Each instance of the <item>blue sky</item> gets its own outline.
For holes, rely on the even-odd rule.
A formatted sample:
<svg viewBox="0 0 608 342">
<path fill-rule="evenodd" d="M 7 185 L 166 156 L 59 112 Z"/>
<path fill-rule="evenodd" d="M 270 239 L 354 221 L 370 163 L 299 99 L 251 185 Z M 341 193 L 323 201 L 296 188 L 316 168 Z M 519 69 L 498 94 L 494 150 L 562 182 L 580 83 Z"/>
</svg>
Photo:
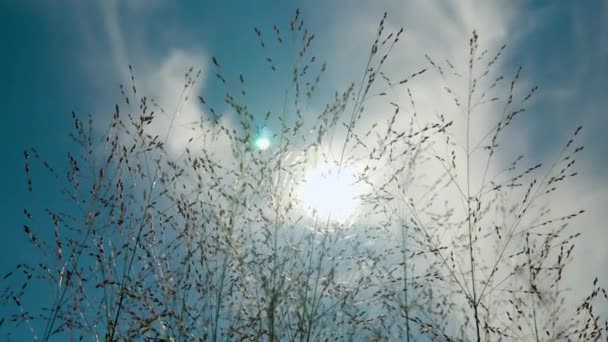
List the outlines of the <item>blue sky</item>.
<svg viewBox="0 0 608 342">
<path fill-rule="evenodd" d="M 0 240 L 0 268 L 3 272 L 29 256 L 28 245 L 21 228 L 23 221 L 22 209 L 31 205 L 23 169 L 23 149 L 34 147 L 51 162 L 62 165 L 70 145 L 71 110 L 83 115 L 90 113 L 101 121 L 109 117 L 114 104 L 121 101 L 118 84 L 128 82 L 127 64 L 133 64 L 140 88 L 170 108 L 178 95 L 182 74 L 191 64 L 204 70 L 199 91 L 213 96 L 212 76 L 205 73 L 211 67 L 210 55 L 216 56 L 228 70 L 239 70 L 257 80 L 267 74 L 253 29 L 254 25 L 264 28 L 269 37 L 273 22 L 286 25 L 296 7 L 300 8 L 307 23 L 317 33 L 315 53 L 328 63 L 328 81 L 330 85 L 354 81 L 363 67 L 378 19 L 388 10 L 390 26 L 405 26 L 405 39 L 395 56 L 408 72 L 427 67 L 423 54 L 457 59 L 467 54 L 467 39 L 472 29 L 478 29 L 482 45 L 493 49 L 505 42 L 508 46 L 500 67 L 508 76 L 523 64 L 523 84 L 539 85 L 540 89 L 526 116 L 517 127 L 513 146 L 524 150 L 527 155 L 541 159 L 551 158 L 577 125 L 583 124 L 585 152 L 578 160 L 581 177 L 556 200 L 556 207 L 565 208 L 584 206 L 589 213 L 577 222 L 584 234 L 578 248 L 582 260 L 575 270 L 582 280 L 598 273 L 607 285 L 608 242 L 608 146 L 608 2 L 599 0 L 584 1 L 414 1 L 392 0 L 364 1 L 185 1 L 179 2 L 160 0 L 86 1 L 1 0 L 0 5 L 0 37 L 2 43 L 0 89 L 2 103 L 1 150 L 3 161 L 0 176 L 4 196 L 0 211 L 3 221 L 4 238 Z M 260 95 L 256 103 L 270 102 L 269 107 L 280 105 L 274 96 L 281 87 L 274 79 L 264 79 L 256 88 Z M 53 200 L 52 185 L 39 184 L 36 201 Z M 433 97 L 431 80 L 421 83 L 421 97 Z"/>
</svg>

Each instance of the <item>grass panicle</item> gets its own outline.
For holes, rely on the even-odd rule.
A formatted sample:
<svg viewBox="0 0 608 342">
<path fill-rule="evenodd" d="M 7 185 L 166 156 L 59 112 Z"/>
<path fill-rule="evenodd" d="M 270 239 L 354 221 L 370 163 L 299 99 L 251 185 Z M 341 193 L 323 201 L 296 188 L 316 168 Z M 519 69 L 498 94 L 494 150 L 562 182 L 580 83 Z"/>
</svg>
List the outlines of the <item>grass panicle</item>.
<svg viewBox="0 0 608 342">
<path fill-rule="evenodd" d="M 73 145 L 64 167 L 48 165 L 33 148 L 24 150 L 26 191 L 32 195 L 32 207 L 23 210 L 25 238 L 32 243 L 33 263 L 18 265 L 3 276 L 2 305 L 12 312 L 0 319 L 0 331 L 7 340 L 23 328 L 37 340 L 203 340 L 310 341 L 353 340 L 386 341 L 603 340 L 608 334 L 605 312 L 608 297 L 596 278 L 579 307 L 567 307 L 573 300 L 564 283 L 580 232 L 569 227 L 585 210 L 573 207 L 571 212 L 551 211 L 551 197 L 578 175 L 575 159 L 582 151 L 578 127 L 553 162 L 541 163 L 520 155 L 503 164 L 513 124 L 527 113 L 525 106 L 539 89 L 521 90 L 522 67 L 504 75 L 495 73 L 506 46 L 494 51 L 480 50 L 478 33 L 472 32 L 467 62 L 424 56 L 427 65 L 403 66 L 391 58 L 393 49 L 406 43 L 406 30 L 389 31 L 387 14 L 382 17 L 357 80 L 336 91 L 328 91 L 323 81 L 328 67 L 316 54 L 314 34 L 297 9 L 286 26 L 275 24 L 270 29 L 253 28 L 264 57 L 258 63 L 268 71 L 268 79 L 256 80 L 213 55 L 210 59 L 209 88 L 222 90 L 223 98 L 195 92 L 202 72 L 194 67 L 187 70 L 175 109 L 168 110 L 137 88 L 135 69 L 129 65 L 130 85 L 120 85 L 121 104 L 112 105 L 110 123 L 99 130 L 91 116 L 84 120 L 73 112 Z M 345 221 L 307 208 L 298 191 L 311 167 L 332 166 L 340 172 L 356 169 L 356 185 L 363 187 L 357 210 Z M 421 103 L 416 80 L 434 76 L 453 110 L 433 115 Z M 36 168 L 43 168 L 57 184 L 61 203 L 41 203 Z M 283 91 L 267 104 L 253 101 L 259 88 L 269 81 L 280 83 Z M 179 112 L 189 102 L 201 111 L 199 120 L 183 124 Z M 262 128 L 269 130 L 269 148 L 258 149 L 254 143 Z M 49 294 L 50 300 L 40 302 L 35 292 Z M 393 78 L 394 64 L 401 68 Z"/>
</svg>

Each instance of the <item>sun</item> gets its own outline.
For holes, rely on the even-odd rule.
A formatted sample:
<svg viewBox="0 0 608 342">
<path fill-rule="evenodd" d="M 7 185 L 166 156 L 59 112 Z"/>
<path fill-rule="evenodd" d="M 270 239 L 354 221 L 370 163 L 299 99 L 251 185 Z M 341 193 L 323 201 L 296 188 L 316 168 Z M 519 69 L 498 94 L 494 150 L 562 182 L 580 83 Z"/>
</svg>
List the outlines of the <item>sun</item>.
<svg viewBox="0 0 608 342">
<path fill-rule="evenodd" d="M 355 172 L 351 168 L 345 167 L 338 169 L 338 167 L 319 167 L 310 171 L 306 176 L 299 190 L 299 194 L 305 208 L 321 218 L 343 223 L 351 218 L 359 205 L 359 201 L 358 197 L 360 192 L 356 184 L 356 177 Z"/>
</svg>

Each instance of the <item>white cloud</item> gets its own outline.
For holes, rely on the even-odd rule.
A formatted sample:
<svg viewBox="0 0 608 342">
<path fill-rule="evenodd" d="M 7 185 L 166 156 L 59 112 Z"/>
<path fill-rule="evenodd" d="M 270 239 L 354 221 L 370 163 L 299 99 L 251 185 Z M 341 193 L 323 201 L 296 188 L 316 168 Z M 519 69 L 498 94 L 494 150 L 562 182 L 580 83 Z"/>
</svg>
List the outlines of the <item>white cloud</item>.
<svg viewBox="0 0 608 342">
<path fill-rule="evenodd" d="M 390 75 L 407 75 L 429 65 L 423 56 L 427 53 L 446 70 L 449 70 L 445 58 L 458 67 L 463 78 L 452 77 L 450 85 L 464 100 L 467 86 L 466 69 L 468 54 L 468 43 L 472 30 L 476 29 L 480 36 L 480 50 L 488 49 L 491 56 L 504 43 L 510 44 L 505 53 L 507 58 L 513 49 L 530 49 L 530 53 L 534 53 L 533 47 L 518 46 L 520 39 L 537 27 L 522 4 L 518 2 L 440 1 L 375 1 L 372 9 L 364 5 L 341 8 L 333 16 L 332 28 L 322 44 L 324 50 L 332 46 L 337 47 L 330 51 L 329 69 L 335 68 L 333 76 L 340 79 L 336 83 L 346 81 L 342 75 L 348 75 L 352 81 L 358 81 L 377 28 L 381 13 L 386 8 L 389 13 L 387 30 L 395 32 L 402 23 L 406 29 L 402 44 L 392 54 L 390 66 L 384 71 Z M 554 194 L 549 203 L 555 215 L 574 212 L 581 208 L 588 209 L 587 214 L 571 223 L 572 232 L 580 231 L 584 233 L 577 243 L 577 256 L 571 265 L 567 283 L 573 287 L 573 297 L 578 301 L 583 298 L 595 276 L 600 276 L 603 284 L 608 284 L 608 276 L 604 270 L 608 257 L 604 244 L 608 241 L 608 232 L 605 228 L 608 216 L 600 207 L 608 201 L 608 185 L 604 179 L 590 179 L 583 176 L 575 179 L 564 191 Z M 410 85 L 417 102 L 417 111 L 427 118 L 434 113 L 442 113 L 461 123 L 453 128 L 457 141 L 464 146 L 465 139 L 464 114 L 456 112 L 452 98 L 441 89 L 443 81 L 436 72 L 428 73 Z M 545 143 L 556 147 L 548 149 L 552 154 L 544 156 L 531 155 L 535 149 L 529 143 L 540 127 L 524 113 L 518 125 L 510 127 L 502 141 L 502 157 L 496 161 L 499 166 L 505 165 L 520 153 L 530 156 L 527 160 L 527 165 L 532 166 L 537 158 L 550 164 L 569 137 L 563 138 L 560 131 L 549 135 L 552 140 Z M 473 136 L 480 137 L 477 133 L 484 132 L 494 124 L 501 110 L 501 106 L 491 106 L 475 113 L 472 123 Z M 381 105 L 370 103 L 362 124 L 366 128 L 374 122 L 387 119 L 393 113 Z M 508 94 L 508 84 L 516 71 L 498 62 L 496 74 L 504 74 L 505 79 L 497 94 Z M 524 70 L 516 88 L 516 95 L 524 95 L 535 81 Z M 471 178 L 475 184 L 482 177 L 483 159 L 474 158 L 472 163 L 473 173 Z M 399 94 L 389 97 L 390 101 L 408 103 L 402 88 Z M 437 166 L 423 169 L 423 174 L 438 176 L 440 171 Z M 495 250 L 488 247 L 482 254 L 493 259 Z M 447 196 L 451 203 L 458 203 L 458 193 Z M 576 169 L 583 172 L 591 166 L 583 164 Z M 576 119 L 568 122 L 576 126 Z M 461 176 L 460 183 L 465 184 L 464 180 Z M 570 92 L 562 87 L 560 91 Z M 462 167 L 459 173 L 464 174 Z"/>
</svg>

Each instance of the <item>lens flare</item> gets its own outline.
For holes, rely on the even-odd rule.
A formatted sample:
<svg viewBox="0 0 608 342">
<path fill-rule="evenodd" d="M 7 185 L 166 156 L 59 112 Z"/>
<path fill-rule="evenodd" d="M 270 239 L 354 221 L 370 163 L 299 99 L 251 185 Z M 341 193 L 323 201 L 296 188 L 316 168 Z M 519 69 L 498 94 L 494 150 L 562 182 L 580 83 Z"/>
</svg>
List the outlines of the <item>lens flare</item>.
<svg viewBox="0 0 608 342">
<path fill-rule="evenodd" d="M 265 136 L 260 136 L 255 139 L 254 144 L 257 149 L 262 150 L 262 151 L 267 149 L 271 146 L 271 142 L 269 138 Z"/>
</svg>

